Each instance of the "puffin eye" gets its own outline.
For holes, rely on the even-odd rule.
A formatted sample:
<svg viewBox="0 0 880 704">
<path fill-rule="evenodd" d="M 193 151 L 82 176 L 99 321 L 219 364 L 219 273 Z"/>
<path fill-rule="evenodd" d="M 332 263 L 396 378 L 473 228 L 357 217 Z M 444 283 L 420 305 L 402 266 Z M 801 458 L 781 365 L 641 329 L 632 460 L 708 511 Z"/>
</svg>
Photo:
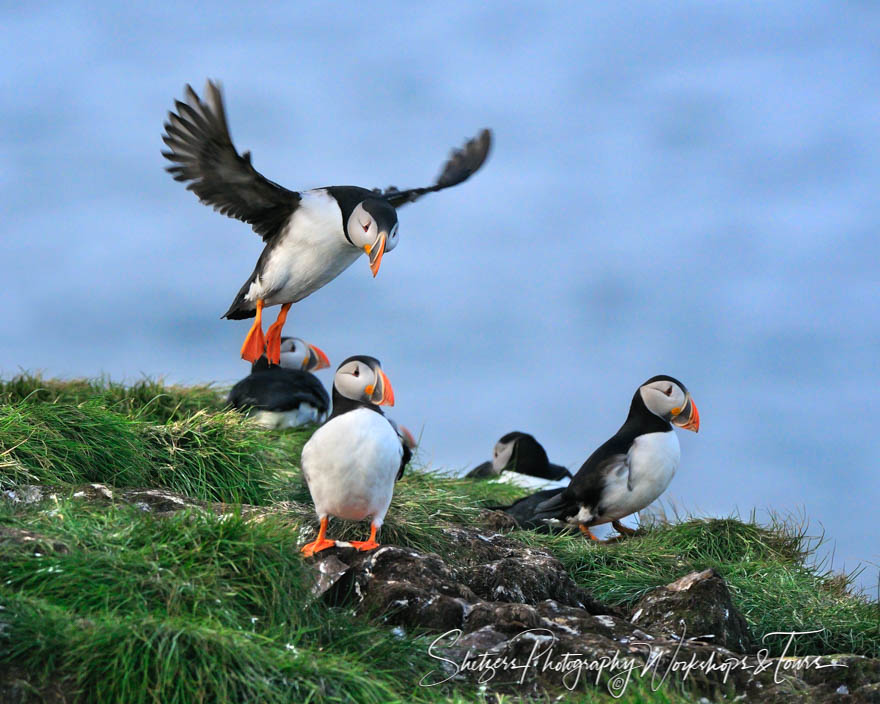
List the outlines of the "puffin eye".
<svg viewBox="0 0 880 704">
<path fill-rule="evenodd" d="M 363 227 L 364 232 L 367 232 L 372 224 L 369 220 L 366 224 L 362 224 L 362 229 Z"/>
<path fill-rule="evenodd" d="M 355 377 L 359 377 L 360 373 L 359 371 L 359 367 L 356 367 L 353 373 L 353 374 Z"/>
<path fill-rule="evenodd" d="M 668 396 L 672 396 L 671 395 L 673 388 L 671 385 L 668 388 L 663 391 L 664 394 Z"/>
</svg>

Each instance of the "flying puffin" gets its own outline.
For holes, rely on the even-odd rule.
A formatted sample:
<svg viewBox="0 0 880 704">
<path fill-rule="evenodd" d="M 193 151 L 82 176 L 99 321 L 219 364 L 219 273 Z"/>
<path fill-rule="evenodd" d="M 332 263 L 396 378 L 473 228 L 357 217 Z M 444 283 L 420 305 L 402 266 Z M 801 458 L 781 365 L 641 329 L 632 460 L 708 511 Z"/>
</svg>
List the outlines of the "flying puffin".
<svg viewBox="0 0 880 704">
<path fill-rule="evenodd" d="M 326 415 L 330 407 L 330 400 L 323 384 L 310 372 L 329 367 L 329 360 L 323 351 L 299 338 L 283 336 L 280 343 L 280 365 L 270 365 L 264 355 L 252 364 L 251 374 L 234 385 L 229 393 L 228 402 L 233 408 L 246 412 L 259 424 L 270 429 L 292 428 L 307 423 L 317 422 Z"/>
<path fill-rule="evenodd" d="M 663 493 L 677 470 L 680 459 L 680 445 L 672 426 L 698 432 L 700 422 L 698 410 L 684 384 L 670 376 L 658 375 L 644 382 L 634 394 L 628 417 L 616 434 L 594 451 L 575 475 L 568 486 L 535 506 L 531 522 L 552 521 L 578 525 L 583 533 L 594 540 L 599 540 L 589 531 L 590 526 L 611 522 L 614 528 L 623 534 L 633 534 L 633 530 L 620 523 L 620 519 L 646 507 Z"/>
<path fill-rule="evenodd" d="M 505 434 L 499 439 L 494 448 L 492 461 L 483 463 L 469 472 L 465 477 L 472 478 L 496 477 L 505 472 L 512 472 L 550 481 L 559 481 L 572 476 L 567 468 L 551 463 L 543 446 L 530 434 L 516 431 Z"/>
<path fill-rule="evenodd" d="M 242 358 L 254 362 L 266 351 L 269 362 L 278 365 L 281 331 L 292 303 L 298 302 L 335 278 L 365 252 L 374 277 L 377 273 L 384 253 L 395 248 L 398 240 L 397 208 L 424 195 L 456 185 L 470 177 L 487 160 L 492 134 L 486 129 L 451 155 L 433 186 L 403 190 L 391 186 L 384 191 L 351 186 L 335 186 L 293 192 L 265 178 L 252 166 L 250 152 L 238 153 L 231 140 L 219 84 L 207 81 L 204 102 L 188 84 L 185 101 L 175 101 L 176 112 L 170 112 L 163 139 L 169 150 L 161 153 L 174 164 L 166 169 L 197 195 L 201 202 L 227 215 L 249 223 L 266 244 L 249 279 L 243 285 L 223 317 L 230 319 L 256 318 L 241 349 Z M 279 315 L 263 337 L 262 308 L 281 304 Z"/>
<path fill-rule="evenodd" d="M 402 473 L 404 444 L 395 425 L 386 418 L 380 406 L 394 404 L 393 389 L 378 360 L 369 356 L 358 355 L 347 358 L 336 371 L 333 387 L 333 408 L 331 416 L 312 436 L 303 448 L 301 461 L 303 473 L 314 503 L 320 526 L 317 539 L 300 549 L 306 557 L 332 546 L 336 543 L 326 538 L 329 515 L 357 522 L 371 516 L 371 531 L 368 541 L 352 541 L 350 545 L 363 552 L 379 547 L 376 538 L 390 504 L 396 479 Z"/>
</svg>

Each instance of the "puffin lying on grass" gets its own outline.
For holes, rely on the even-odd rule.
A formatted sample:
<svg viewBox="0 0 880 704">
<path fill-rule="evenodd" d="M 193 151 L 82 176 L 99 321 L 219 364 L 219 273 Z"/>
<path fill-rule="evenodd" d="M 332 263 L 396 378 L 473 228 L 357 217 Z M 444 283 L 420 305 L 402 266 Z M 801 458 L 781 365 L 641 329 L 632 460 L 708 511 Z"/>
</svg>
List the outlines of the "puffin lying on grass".
<svg viewBox="0 0 880 704">
<path fill-rule="evenodd" d="M 391 502 L 395 481 L 403 472 L 405 443 L 398 431 L 398 426 L 386 418 L 380 406 L 394 404 L 393 389 L 378 360 L 373 357 L 359 355 L 347 358 L 339 367 L 334 378 L 333 391 L 333 409 L 330 417 L 312 436 L 303 448 L 301 462 L 304 475 L 321 525 L 316 540 L 302 547 L 302 554 L 309 556 L 335 545 L 335 541 L 325 538 L 330 515 L 359 522 L 371 516 L 371 531 L 368 541 L 351 541 L 350 545 L 364 552 L 378 547 L 377 535 Z"/>
<path fill-rule="evenodd" d="M 283 336 L 280 343 L 280 365 L 270 365 L 266 357 L 262 356 L 253 364 L 251 374 L 234 385 L 228 396 L 228 402 L 233 408 L 245 412 L 261 426 L 271 429 L 293 428 L 308 423 L 318 422 L 326 416 L 330 407 L 330 399 L 323 385 L 312 372 L 329 366 L 329 360 L 323 351 L 299 338 Z"/>
<path fill-rule="evenodd" d="M 648 380 L 638 388 L 633 397 L 628 417 L 617 433 L 592 453 L 565 489 L 548 490 L 522 499 L 504 510 L 515 518 L 522 527 L 574 524 L 591 539 L 598 540 L 590 530 L 591 526 L 612 522 L 614 529 L 630 536 L 634 531 L 620 523 L 620 519 L 646 507 L 664 492 L 678 468 L 680 457 L 680 447 L 673 426 L 698 432 L 700 423 L 698 410 L 685 386 L 671 376 L 659 375 Z"/>
<path fill-rule="evenodd" d="M 433 186 L 403 190 L 392 187 L 384 191 L 351 186 L 334 186 L 296 192 L 264 178 L 252 165 L 249 151 L 239 155 L 230 138 L 220 85 L 207 81 L 204 101 L 187 85 L 186 102 L 178 101 L 164 126 L 165 157 L 175 163 L 166 170 L 196 194 L 201 202 L 226 215 L 248 222 L 266 244 L 249 279 L 243 285 L 223 317 L 230 319 L 256 318 L 241 349 L 241 357 L 253 363 L 263 354 L 264 344 L 270 364 L 279 364 L 281 331 L 292 303 L 300 301 L 335 278 L 365 252 L 373 275 L 377 274 L 384 253 L 396 247 L 398 235 L 397 207 L 415 201 L 423 195 L 457 185 L 471 176 L 486 160 L 492 139 L 487 129 L 452 154 Z M 281 304 L 278 318 L 263 337 L 262 308 Z"/>
<path fill-rule="evenodd" d="M 572 476 L 567 468 L 551 463 L 543 446 L 530 434 L 516 431 L 505 434 L 499 439 L 493 450 L 493 460 L 485 462 L 464 475 L 468 478 L 483 478 L 503 476 L 503 472 L 512 472 L 549 481 L 560 481 Z"/>
</svg>

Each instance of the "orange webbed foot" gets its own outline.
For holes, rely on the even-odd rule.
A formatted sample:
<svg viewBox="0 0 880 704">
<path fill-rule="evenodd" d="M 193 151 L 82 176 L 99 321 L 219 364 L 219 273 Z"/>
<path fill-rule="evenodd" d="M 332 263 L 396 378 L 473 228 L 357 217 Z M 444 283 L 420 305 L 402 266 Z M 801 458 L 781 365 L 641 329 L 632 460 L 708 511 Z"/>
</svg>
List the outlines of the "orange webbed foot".
<svg viewBox="0 0 880 704">
<path fill-rule="evenodd" d="M 316 553 L 334 546 L 337 541 L 326 539 L 326 532 L 328 525 L 328 518 L 325 516 L 320 519 L 320 527 L 316 540 L 303 546 L 300 550 L 305 557 L 311 557 Z"/>
<path fill-rule="evenodd" d="M 376 540 L 378 526 L 371 524 L 371 531 L 368 540 L 364 541 L 351 541 L 350 545 L 359 551 L 369 551 L 379 547 L 380 544 Z"/>
<path fill-rule="evenodd" d="M 269 363 L 276 365 L 280 363 L 280 354 L 281 334 L 291 304 L 287 303 L 282 305 L 277 319 L 270 327 L 267 332 L 266 339 L 266 355 Z"/>
<path fill-rule="evenodd" d="M 302 554 L 306 557 L 311 557 L 316 553 L 334 546 L 336 545 L 336 541 L 328 539 L 316 539 L 316 540 L 303 546 L 301 549 Z"/>
<path fill-rule="evenodd" d="M 632 536 L 636 534 L 636 530 L 632 529 L 616 520 L 612 522 L 613 528 L 618 531 L 621 535 Z"/>
<path fill-rule="evenodd" d="M 255 320 L 246 337 L 243 345 L 241 349 L 241 358 L 252 363 L 256 361 L 264 353 L 265 341 L 262 329 L 262 315 L 263 301 L 258 299 L 257 303 Z"/>
<path fill-rule="evenodd" d="M 369 540 L 365 541 L 350 541 L 350 545 L 359 551 L 369 551 L 379 547 L 381 545 L 374 540 Z"/>
<path fill-rule="evenodd" d="M 580 531 L 587 537 L 594 541 L 599 542 L 604 542 L 595 536 L 587 526 L 580 524 L 579 527 Z"/>
</svg>

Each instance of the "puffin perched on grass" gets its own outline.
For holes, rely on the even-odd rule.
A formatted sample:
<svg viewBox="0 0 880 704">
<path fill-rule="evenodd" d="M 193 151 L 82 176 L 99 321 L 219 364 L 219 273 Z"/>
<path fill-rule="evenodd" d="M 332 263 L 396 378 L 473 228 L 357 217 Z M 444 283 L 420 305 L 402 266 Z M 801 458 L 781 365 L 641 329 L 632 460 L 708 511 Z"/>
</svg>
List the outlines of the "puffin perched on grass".
<svg viewBox="0 0 880 704">
<path fill-rule="evenodd" d="M 512 472 L 549 481 L 560 481 L 572 476 L 567 468 L 551 463 L 544 448 L 532 435 L 517 430 L 500 437 L 493 450 L 493 459 L 476 467 L 464 476 L 472 478 L 496 477 L 505 472 Z"/>
<path fill-rule="evenodd" d="M 270 365 L 264 355 L 252 364 L 251 374 L 234 385 L 228 396 L 228 402 L 234 408 L 246 413 L 259 424 L 270 429 L 292 428 L 308 423 L 319 422 L 330 410 L 330 398 L 322 383 L 312 372 L 329 366 L 329 360 L 322 350 L 297 337 L 282 337 L 280 344 L 280 365 Z"/>
<path fill-rule="evenodd" d="M 335 541 L 325 538 L 330 515 L 359 522 L 371 516 L 371 531 L 368 541 L 351 541 L 352 546 L 363 552 L 378 547 L 377 535 L 391 502 L 395 481 L 402 472 L 405 442 L 396 425 L 387 419 L 379 406 L 394 404 L 393 389 L 378 360 L 369 356 L 359 355 L 347 358 L 336 371 L 333 387 L 333 408 L 331 416 L 312 436 L 303 448 L 301 461 L 303 473 L 314 503 L 320 526 L 317 538 L 300 549 L 306 557 L 335 545 Z"/>
<path fill-rule="evenodd" d="M 253 271 L 223 317 L 230 319 L 256 318 L 241 349 L 241 357 L 253 363 L 265 352 L 271 365 L 279 362 L 281 332 L 291 304 L 300 301 L 335 278 L 365 252 L 374 277 L 378 272 L 383 254 L 396 246 L 398 237 L 397 207 L 415 201 L 423 195 L 457 185 L 471 176 L 486 160 L 491 144 L 490 131 L 484 130 L 451 155 L 433 186 L 403 190 L 391 187 L 384 191 L 351 186 L 335 186 L 293 192 L 266 178 L 253 168 L 249 151 L 239 154 L 231 141 L 220 86 L 208 80 L 202 100 L 188 84 L 185 101 L 175 101 L 175 112 L 170 112 L 163 139 L 169 149 L 162 154 L 174 164 L 166 169 L 197 195 L 201 202 L 224 214 L 249 223 L 266 244 Z M 281 311 L 264 338 L 262 327 L 263 308 L 281 304 Z"/>
<path fill-rule="evenodd" d="M 633 534 L 633 530 L 620 523 L 620 519 L 646 507 L 664 492 L 678 468 L 680 457 L 680 445 L 672 426 L 698 432 L 700 423 L 698 410 L 684 384 L 670 376 L 658 375 L 644 382 L 634 394 L 627 419 L 618 432 L 592 453 L 565 489 L 543 495 L 544 499 L 533 507 L 526 502 L 516 507 L 520 525 L 535 525 L 543 522 L 575 524 L 591 539 L 598 540 L 588 528 L 610 522 L 620 533 Z"/>
</svg>

